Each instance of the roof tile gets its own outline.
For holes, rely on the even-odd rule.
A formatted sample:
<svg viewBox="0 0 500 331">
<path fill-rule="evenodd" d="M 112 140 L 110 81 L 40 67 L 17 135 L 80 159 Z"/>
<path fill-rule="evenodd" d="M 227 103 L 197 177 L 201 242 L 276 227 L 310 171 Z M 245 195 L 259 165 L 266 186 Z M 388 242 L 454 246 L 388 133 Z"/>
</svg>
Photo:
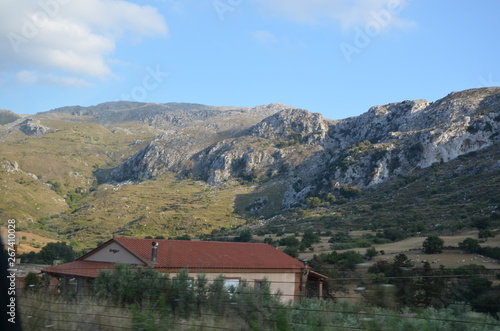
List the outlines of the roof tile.
<svg viewBox="0 0 500 331">
<path fill-rule="evenodd" d="M 114 238 L 107 243 L 97 248 L 97 250 L 111 242 L 115 241 L 123 246 L 131 253 L 156 268 L 175 269 L 187 268 L 192 269 L 289 269 L 301 269 L 305 266 L 298 260 L 267 244 L 223 242 L 146 239 L 126 238 Z M 83 258 L 91 256 L 93 252 L 91 251 L 73 262 L 68 263 L 43 269 L 42 272 L 94 278 L 98 276 L 101 269 L 113 269 L 115 265 L 111 262 L 99 262 L 83 260 Z M 152 251 L 152 244 L 158 241 L 156 262 L 151 261 Z"/>
<path fill-rule="evenodd" d="M 86 277 L 94 278 L 97 277 L 102 269 L 113 269 L 115 264 L 107 262 L 103 262 L 81 261 L 77 260 L 72 262 L 67 263 L 46 268 L 40 271 L 45 272 L 56 274 L 68 275 Z"/>
<path fill-rule="evenodd" d="M 126 238 L 120 237 L 114 239 L 140 258 L 147 261 L 151 261 L 152 249 L 152 244 L 154 241 L 158 242 L 157 255 L 157 259 L 156 263 L 152 263 L 155 267 L 166 268 L 186 268 L 195 269 L 218 268 L 251 269 L 299 269 L 303 268 L 303 263 L 275 248 L 267 244 L 203 241 L 191 241 L 156 239 L 148 239 Z"/>
</svg>

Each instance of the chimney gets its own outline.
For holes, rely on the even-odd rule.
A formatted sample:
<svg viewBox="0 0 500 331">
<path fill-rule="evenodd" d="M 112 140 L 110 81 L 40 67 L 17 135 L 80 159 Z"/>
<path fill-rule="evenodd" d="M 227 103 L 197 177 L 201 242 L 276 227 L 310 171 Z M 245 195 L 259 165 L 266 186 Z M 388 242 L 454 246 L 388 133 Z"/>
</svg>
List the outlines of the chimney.
<svg viewBox="0 0 500 331">
<path fill-rule="evenodd" d="M 157 257 L 157 252 L 158 242 L 154 241 L 152 243 L 152 255 L 151 259 L 152 261 L 156 261 Z"/>
</svg>

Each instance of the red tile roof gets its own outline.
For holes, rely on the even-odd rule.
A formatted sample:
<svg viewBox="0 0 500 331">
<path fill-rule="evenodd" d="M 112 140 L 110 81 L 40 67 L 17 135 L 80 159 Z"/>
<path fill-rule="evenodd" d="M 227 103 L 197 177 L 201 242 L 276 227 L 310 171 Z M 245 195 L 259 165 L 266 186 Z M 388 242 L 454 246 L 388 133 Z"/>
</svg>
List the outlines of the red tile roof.
<svg viewBox="0 0 500 331">
<path fill-rule="evenodd" d="M 152 239 L 118 238 L 114 238 L 114 240 L 122 245 L 139 258 L 148 261 L 157 268 L 178 268 L 201 269 L 219 268 L 236 269 L 303 269 L 303 263 L 275 248 L 267 244 L 201 241 L 164 240 Z M 151 262 L 152 246 L 153 241 L 158 242 L 157 255 L 157 259 L 156 263 Z"/>
<path fill-rule="evenodd" d="M 106 243 L 76 260 L 76 261 L 43 269 L 42 272 L 65 275 L 77 276 L 94 278 L 98 276 L 101 269 L 113 269 L 115 265 L 111 262 L 97 262 L 84 260 L 98 250 L 108 245 L 114 241 L 120 244 L 131 253 L 148 264 L 156 268 L 173 269 L 233 269 L 291 269 L 300 270 L 304 267 L 303 263 L 294 258 L 267 244 L 224 242 L 171 240 L 124 238 L 114 238 Z M 153 240 L 158 242 L 156 263 L 151 261 Z"/>
<path fill-rule="evenodd" d="M 81 261 L 77 260 L 77 261 L 67 263 L 59 265 L 46 268 L 41 270 L 42 272 L 65 275 L 87 277 L 94 278 L 98 276 L 99 272 L 103 269 L 113 269 L 115 264 L 107 262 L 103 262 Z"/>
</svg>

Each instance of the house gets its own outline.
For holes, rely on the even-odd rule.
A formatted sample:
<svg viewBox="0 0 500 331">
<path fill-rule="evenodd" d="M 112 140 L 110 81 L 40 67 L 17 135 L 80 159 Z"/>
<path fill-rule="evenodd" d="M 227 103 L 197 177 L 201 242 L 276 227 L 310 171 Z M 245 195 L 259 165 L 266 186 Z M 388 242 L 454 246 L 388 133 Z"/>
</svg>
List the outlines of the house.
<svg viewBox="0 0 500 331">
<path fill-rule="evenodd" d="M 199 274 L 204 273 L 209 281 L 222 274 L 226 281 L 226 285 L 238 285 L 240 281 L 245 280 L 257 286 L 265 279 L 269 281 L 272 292 L 281 291 L 283 301 L 294 300 L 307 295 L 307 282 L 314 282 L 317 286 L 315 292 L 321 297 L 323 281 L 328 277 L 312 271 L 310 267 L 298 260 L 267 244 L 226 242 L 143 239 L 115 237 L 73 262 L 42 269 L 46 276 L 47 284 L 53 278 L 59 279 L 64 290 L 72 284 L 78 294 L 85 294 L 88 290 L 90 282 L 97 277 L 101 270 L 114 268 L 114 264 L 118 262 L 147 267 L 152 267 L 158 272 L 174 274 L 185 268 L 189 270 L 189 276 L 194 278 Z"/>
</svg>

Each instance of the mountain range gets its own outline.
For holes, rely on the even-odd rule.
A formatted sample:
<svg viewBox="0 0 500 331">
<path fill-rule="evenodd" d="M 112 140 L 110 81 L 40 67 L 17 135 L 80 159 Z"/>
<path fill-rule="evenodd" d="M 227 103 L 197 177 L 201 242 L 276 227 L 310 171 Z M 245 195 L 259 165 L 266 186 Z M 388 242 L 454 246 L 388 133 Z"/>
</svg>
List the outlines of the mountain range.
<svg viewBox="0 0 500 331">
<path fill-rule="evenodd" d="M 109 102 L 90 107 L 68 106 L 24 117 L 5 110 L 0 111 L 0 215 L 2 219 L 15 218 L 22 229 L 39 232 L 49 236 L 73 240 L 78 244 L 104 239 L 112 234 L 129 235 L 149 235 L 161 233 L 167 236 L 209 233 L 215 229 L 236 227 L 256 218 L 266 219 L 316 205 L 329 206 L 328 212 L 334 213 L 337 204 L 353 202 L 366 192 L 373 192 L 394 180 L 411 177 L 433 167 L 460 161 L 461 156 L 488 150 L 490 159 L 482 167 L 482 174 L 498 174 L 500 170 L 498 148 L 500 140 L 500 87 L 491 87 L 454 92 L 435 102 L 423 100 L 404 101 L 373 107 L 359 116 L 338 120 L 324 119 L 323 115 L 281 104 L 273 104 L 255 107 L 220 107 L 182 103 Z M 474 176 L 457 171 L 458 176 Z"/>
</svg>

